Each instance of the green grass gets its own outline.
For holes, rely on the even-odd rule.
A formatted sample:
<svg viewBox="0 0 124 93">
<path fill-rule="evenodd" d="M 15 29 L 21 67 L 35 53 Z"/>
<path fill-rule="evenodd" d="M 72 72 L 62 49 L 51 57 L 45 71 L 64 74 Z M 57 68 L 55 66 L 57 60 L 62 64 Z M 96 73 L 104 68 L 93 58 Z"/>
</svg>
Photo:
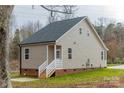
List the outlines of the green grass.
<svg viewBox="0 0 124 93">
<path fill-rule="evenodd" d="M 15 78 L 20 77 L 20 76 L 19 72 L 11 72 L 10 75 L 11 78 Z"/>
<path fill-rule="evenodd" d="M 123 64 L 107 64 L 108 67 L 115 66 L 121 65 Z"/>
<path fill-rule="evenodd" d="M 62 76 L 50 77 L 52 78 L 44 79 L 40 79 L 35 81 L 29 82 L 22 82 L 24 83 L 20 82 L 22 83 L 18 82 L 12 82 L 13 87 L 68 87 L 75 86 L 77 84 L 92 82 L 102 82 L 105 77 L 109 78 L 116 77 L 120 77 L 124 76 L 124 70 L 113 69 L 109 69 L 105 68 L 103 69 L 97 69 L 86 71 L 80 73 L 74 74 L 70 74 Z M 12 76 L 16 77 L 13 75 L 12 75 Z"/>
</svg>

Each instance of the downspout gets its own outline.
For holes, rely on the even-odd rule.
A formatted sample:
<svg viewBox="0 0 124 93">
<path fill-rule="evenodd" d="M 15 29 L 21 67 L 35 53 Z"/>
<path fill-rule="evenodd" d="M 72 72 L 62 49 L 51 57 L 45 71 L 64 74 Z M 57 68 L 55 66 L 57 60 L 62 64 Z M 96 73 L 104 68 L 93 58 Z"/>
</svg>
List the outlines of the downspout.
<svg viewBox="0 0 124 93">
<path fill-rule="evenodd" d="M 20 52 L 20 76 L 21 74 L 21 64 L 22 66 L 21 57 L 21 46 L 19 44 Z"/>
</svg>

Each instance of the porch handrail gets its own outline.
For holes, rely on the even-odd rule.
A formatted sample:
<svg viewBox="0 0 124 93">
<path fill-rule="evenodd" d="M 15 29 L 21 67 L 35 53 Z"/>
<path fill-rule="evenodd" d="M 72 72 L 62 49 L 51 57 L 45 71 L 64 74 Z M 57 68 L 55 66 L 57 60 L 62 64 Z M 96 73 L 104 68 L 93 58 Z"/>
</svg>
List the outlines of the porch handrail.
<svg viewBox="0 0 124 93">
<path fill-rule="evenodd" d="M 50 77 L 55 71 L 56 68 L 55 63 L 56 65 L 56 60 L 53 60 L 46 68 L 46 77 Z"/>
<path fill-rule="evenodd" d="M 38 75 L 40 78 L 40 74 L 46 69 L 47 65 L 47 59 L 44 63 L 39 66 L 38 71 Z"/>
</svg>

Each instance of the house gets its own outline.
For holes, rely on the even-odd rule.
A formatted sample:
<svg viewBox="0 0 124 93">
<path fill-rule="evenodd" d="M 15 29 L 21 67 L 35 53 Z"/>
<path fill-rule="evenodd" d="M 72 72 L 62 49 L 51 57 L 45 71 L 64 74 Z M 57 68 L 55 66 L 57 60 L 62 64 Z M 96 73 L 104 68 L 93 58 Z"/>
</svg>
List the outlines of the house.
<svg viewBox="0 0 124 93">
<path fill-rule="evenodd" d="M 33 35 L 21 42 L 20 47 L 20 74 L 25 75 L 38 76 L 39 78 L 48 77 L 55 75 L 58 76 L 69 73 L 76 73 L 88 68 L 103 68 L 107 66 L 107 48 L 97 33 L 93 26 L 90 22 L 88 18 L 89 17 L 83 16 L 85 17 L 81 17 L 60 21 L 54 22 L 50 24 L 49 24 L 42 29 L 35 33 Z"/>
</svg>

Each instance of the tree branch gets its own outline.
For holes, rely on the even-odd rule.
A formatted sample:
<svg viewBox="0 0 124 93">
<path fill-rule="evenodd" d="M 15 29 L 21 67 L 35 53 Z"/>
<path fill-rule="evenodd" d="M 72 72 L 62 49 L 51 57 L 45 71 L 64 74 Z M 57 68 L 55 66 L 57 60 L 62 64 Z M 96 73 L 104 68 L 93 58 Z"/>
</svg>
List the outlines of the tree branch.
<svg viewBox="0 0 124 93">
<path fill-rule="evenodd" d="M 66 11 L 62 11 L 51 9 L 48 8 L 43 5 L 40 5 L 40 6 L 48 11 L 53 12 L 63 13 L 68 14 L 73 14 L 70 12 Z"/>
</svg>

